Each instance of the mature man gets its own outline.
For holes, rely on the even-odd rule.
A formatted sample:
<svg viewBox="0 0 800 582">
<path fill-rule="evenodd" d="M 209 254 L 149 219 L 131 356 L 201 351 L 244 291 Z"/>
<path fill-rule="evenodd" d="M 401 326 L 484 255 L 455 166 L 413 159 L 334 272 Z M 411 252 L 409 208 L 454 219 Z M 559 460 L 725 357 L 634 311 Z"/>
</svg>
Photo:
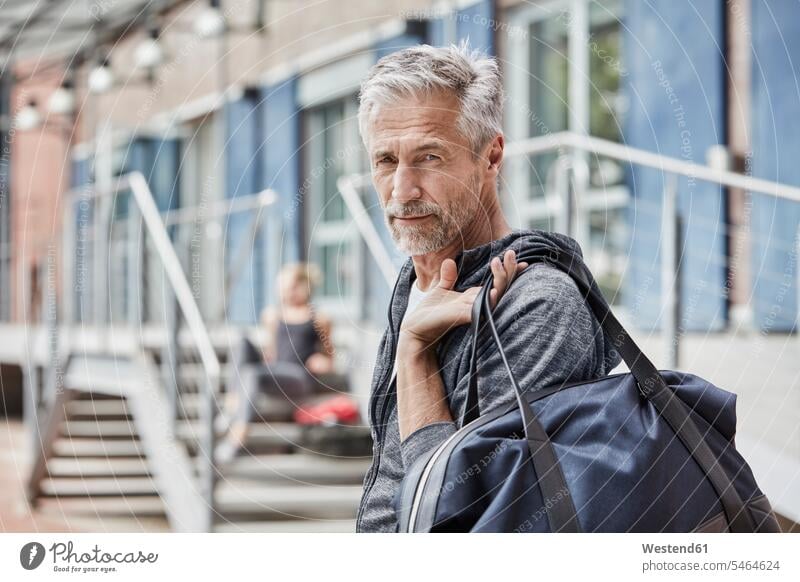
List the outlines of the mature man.
<svg viewBox="0 0 800 582">
<path fill-rule="evenodd" d="M 389 309 L 389 325 L 381 341 L 373 378 L 369 414 L 374 442 L 373 461 L 365 480 L 356 526 L 359 532 L 396 532 L 395 497 L 406 469 L 421 455 L 455 433 L 465 401 L 469 361 L 471 306 L 490 269 L 495 278 L 490 297 L 500 336 L 521 387 L 529 391 L 566 381 L 584 380 L 607 374 L 619 361 L 571 277 L 548 265 L 516 263 L 515 255 L 534 245 L 557 245 L 579 255 L 582 251 L 573 239 L 559 234 L 509 228 L 498 199 L 497 184 L 505 141 L 501 130 L 503 94 L 497 61 L 462 47 L 436 48 L 422 44 L 381 58 L 361 85 L 359 127 L 370 158 L 372 176 L 393 240 L 398 248 L 410 256 L 399 273 Z M 515 397 L 496 349 L 487 338 L 479 344 L 479 402 L 482 413 L 512 401 Z"/>
</svg>

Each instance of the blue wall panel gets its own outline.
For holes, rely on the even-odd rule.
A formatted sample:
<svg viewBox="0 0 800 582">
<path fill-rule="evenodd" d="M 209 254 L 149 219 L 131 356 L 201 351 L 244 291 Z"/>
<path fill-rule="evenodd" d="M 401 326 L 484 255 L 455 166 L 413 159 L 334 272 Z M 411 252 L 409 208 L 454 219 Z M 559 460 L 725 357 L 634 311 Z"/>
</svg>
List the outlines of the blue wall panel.
<svg viewBox="0 0 800 582">
<path fill-rule="evenodd" d="M 76 158 L 72 160 L 70 178 L 70 188 L 76 188 L 88 184 L 92 178 L 91 158 Z"/>
<path fill-rule="evenodd" d="M 265 232 L 266 244 L 277 244 L 281 247 L 276 251 L 270 248 L 266 249 L 267 257 L 280 256 L 280 265 L 268 260 L 265 272 L 265 291 L 267 303 L 274 304 L 277 299 L 275 284 L 281 264 L 297 261 L 304 256 L 301 225 L 303 213 L 303 201 L 300 195 L 300 115 L 296 96 L 297 80 L 293 78 L 262 88 L 262 105 L 260 109 L 262 131 L 259 137 L 259 144 L 263 170 L 261 187 L 272 189 L 277 193 L 278 201 L 272 208 L 272 224 L 280 225 L 281 232 L 276 235 Z"/>
<path fill-rule="evenodd" d="M 800 116 L 800 82 L 797 77 L 800 66 L 800 4 L 793 0 L 754 0 L 752 7 L 753 74 L 752 79 L 752 174 L 757 177 L 800 186 L 800 142 L 797 138 L 797 127 Z M 797 317 L 798 260 L 794 241 L 800 221 L 800 203 L 776 199 L 772 196 L 753 194 L 751 222 L 752 244 L 753 308 L 756 323 L 762 331 L 788 331 L 794 327 Z"/>
<path fill-rule="evenodd" d="M 476 4 L 458 11 L 456 16 L 457 20 L 456 27 L 458 40 L 468 39 L 470 47 L 479 49 L 488 54 L 495 54 L 494 41 L 494 3 L 490 0 L 483 0 Z"/>
<path fill-rule="evenodd" d="M 456 36 L 455 43 L 468 38 L 470 47 L 479 49 L 488 54 L 495 54 L 494 31 L 496 25 L 495 21 L 494 4 L 491 0 L 481 0 L 481 1 L 445 16 L 430 20 L 429 25 L 427 42 L 434 46 L 440 46 L 449 45 L 453 40 L 448 38 L 453 28 Z"/>
<path fill-rule="evenodd" d="M 158 207 L 162 212 L 171 209 L 177 208 L 179 203 L 179 175 L 178 168 L 180 157 L 180 144 L 178 140 L 147 137 L 136 137 L 130 141 L 125 152 L 123 162 L 118 174 L 125 174 L 136 171 L 142 173 L 148 183 Z M 118 202 L 117 216 L 123 216 L 127 209 L 127 199 L 123 199 Z"/>
<path fill-rule="evenodd" d="M 622 80 L 622 88 L 629 106 L 624 122 L 624 141 L 630 145 L 692 162 L 705 163 L 706 149 L 715 144 L 725 143 L 725 102 L 724 65 L 721 51 L 724 44 L 723 2 L 680 4 L 666 0 L 641 1 L 627 0 L 625 7 L 624 57 L 628 74 Z M 724 224 L 724 198 L 720 188 L 694 179 L 681 178 L 678 183 L 679 207 L 684 217 L 685 249 L 682 259 L 683 279 L 681 295 L 683 305 L 681 326 L 687 330 L 711 330 L 723 328 L 727 319 L 725 294 L 726 248 Z M 633 322 L 642 329 L 660 328 L 660 244 L 661 200 L 666 178 L 660 171 L 629 167 L 629 182 L 633 198 L 630 214 L 631 241 L 630 258 L 626 275 L 626 301 L 633 311 Z"/>
<path fill-rule="evenodd" d="M 225 266 L 226 278 L 230 277 L 229 297 L 225 297 L 227 320 L 233 323 L 251 323 L 257 321 L 263 305 L 263 277 L 260 272 L 262 250 L 258 234 L 254 237 L 252 227 L 253 214 L 249 212 L 237 212 L 229 215 L 223 227 L 226 234 Z M 257 153 L 259 138 L 258 98 L 250 92 L 239 99 L 225 104 L 225 194 L 228 199 L 250 196 L 262 190 L 256 182 L 261 161 Z"/>
</svg>

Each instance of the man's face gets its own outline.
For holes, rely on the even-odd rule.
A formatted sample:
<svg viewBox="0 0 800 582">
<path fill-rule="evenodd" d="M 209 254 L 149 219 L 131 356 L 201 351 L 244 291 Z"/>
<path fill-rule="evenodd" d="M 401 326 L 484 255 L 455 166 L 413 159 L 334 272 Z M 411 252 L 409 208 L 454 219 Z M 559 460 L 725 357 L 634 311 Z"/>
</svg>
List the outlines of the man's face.
<svg viewBox="0 0 800 582">
<path fill-rule="evenodd" d="M 471 222 L 479 218 L 478 213 L 482 207 L 479 199 L 483 183 L 480 158 L 473 158 L 468 141 L 455 129 L 460 107 L 453 95 L 438 94 L 427 98 L 404 98 L 392 104 L 379 106 L 372 110 L 367 127 L 372 178 L 384 211 L 384 218 L 397 248 L 410 255 L 421 255 L 441 249 L 457 238 Z"/>
</svg>

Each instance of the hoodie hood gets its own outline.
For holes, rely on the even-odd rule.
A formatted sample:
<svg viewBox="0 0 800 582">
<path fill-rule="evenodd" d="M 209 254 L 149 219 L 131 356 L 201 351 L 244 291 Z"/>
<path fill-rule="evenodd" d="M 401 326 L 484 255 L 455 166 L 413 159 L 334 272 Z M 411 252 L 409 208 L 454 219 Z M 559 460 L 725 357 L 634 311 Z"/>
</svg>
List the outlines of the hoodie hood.
<svg viewBox="0 0 800 582">
<path fill-rule="evenodd" d="M 491 271 L 489 265 L 492 257 L 501 255 L 510 248 L 518 255 L 533 250 L 558 249 L 583 259 L 582 249 L 575 239 L 559 233 L 527 229 L 513 229 L 512 232 L 503 237 L 469 249 L 463 249 L 454 258 L 457 266 L 458 274 L 454 289 L 461 292 L 471 287 L 482 285 L 489 276 Z M 412 258 L 408 257 L 400 271 L 390 313 L 389 326 L 393 333 L 399 333 L 399 324 L 407 306 L 409 293 L 416 276 Z M 607 374 L 621 362 L 620 356 L 604 333 L 595 336 L 597 342 L 596 349 L 595 373 L 599 376 Z"/>
</svg>

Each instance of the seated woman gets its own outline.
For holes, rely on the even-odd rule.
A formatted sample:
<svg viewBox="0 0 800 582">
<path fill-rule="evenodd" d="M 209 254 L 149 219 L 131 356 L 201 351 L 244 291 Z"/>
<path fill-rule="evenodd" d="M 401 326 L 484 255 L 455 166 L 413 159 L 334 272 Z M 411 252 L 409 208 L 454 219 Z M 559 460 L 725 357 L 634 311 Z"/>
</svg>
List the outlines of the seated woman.
<svg viewBox="0 0 800 582">
<path fill-rule="evenodd" d="M 298 406 L 315 391 L 321 381 L 317 376 L 333 373 L 333 348 L 331 338 L 332 324 L 328 318 L 314 310 L 310 303 L 311 289 L 319 283 L 319 272 L 315 265 L 295 263 L 282 267 L 277 280 L 279 298 L 277 308 L 268 306 L 262 314 L 262 323 L 268 335 L 263 355 L 245 338 L 232 358 L 229 382 L 230 390 L 235 393 L 237 406 L 227 434 L 217 449 L 217 463 L 224 463 L 234 458 L 242 448 L 247 438 L 249 423 L 257 413 L 256 400 L 259 392 L 282 396 Z"/>
</svg>

